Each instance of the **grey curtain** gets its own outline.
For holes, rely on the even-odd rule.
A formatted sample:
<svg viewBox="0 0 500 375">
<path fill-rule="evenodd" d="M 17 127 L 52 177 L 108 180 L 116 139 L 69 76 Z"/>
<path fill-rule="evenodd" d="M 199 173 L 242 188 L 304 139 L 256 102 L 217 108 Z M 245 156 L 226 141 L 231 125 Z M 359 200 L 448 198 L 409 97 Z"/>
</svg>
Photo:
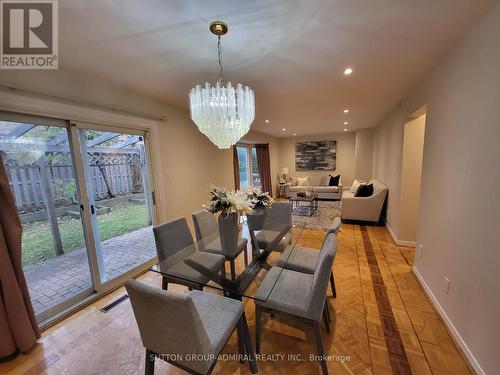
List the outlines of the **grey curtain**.
<svg viewBox="0 0 500 375">
<path fill-rule="evenodd" d="M 22 226 L 17 211 L 13 195 L 12 195 L 0 152 L 0 360 L 14 355 L 20 351 L 24 353 L 33 347 L 40 335 L 32 306 L 21 263 L 21 244 Z"/>
</svg>

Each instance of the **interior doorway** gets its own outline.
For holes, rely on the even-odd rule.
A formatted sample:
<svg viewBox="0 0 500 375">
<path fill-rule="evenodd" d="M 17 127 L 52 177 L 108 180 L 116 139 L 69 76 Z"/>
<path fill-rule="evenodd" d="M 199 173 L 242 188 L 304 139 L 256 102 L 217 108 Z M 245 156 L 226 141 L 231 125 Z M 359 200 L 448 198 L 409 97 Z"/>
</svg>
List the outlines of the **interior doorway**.
<svg viewBox="0 0 500 375">
<path fill-rule="evenodd" d="M 426 108 L 423 107 L 408 118 L 404 126 L 403 156 L 402 161 L 401 187 L 400 200 L 400 218 L 399 239 L 404 242 L 413 243 L 416 241 L 420 201 L 421 182 L 425 132 L 426 114 Z"/>
</svg>

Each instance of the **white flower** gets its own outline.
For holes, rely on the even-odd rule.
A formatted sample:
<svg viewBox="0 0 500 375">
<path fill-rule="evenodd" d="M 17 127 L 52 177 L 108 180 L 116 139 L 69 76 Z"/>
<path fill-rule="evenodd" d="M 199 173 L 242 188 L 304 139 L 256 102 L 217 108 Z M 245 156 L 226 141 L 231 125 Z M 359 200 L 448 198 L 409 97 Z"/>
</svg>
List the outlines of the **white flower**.
<svg viewBox="0 0 500 375">
<path fill-rule="evenodd" d="M 238 211 L 246 213 L 252 213 L 252 208 L 251 203 L 248 199 L 247 195 L 240 191 L 235 192 L 233 191 L 228 191 L 226 194 L 226 198 L 230 205 L 230 212 L 236 212 Z"/>
<path fill-rule="evenodd" d="M 226 188 L 222 189 L 211 184 L 210 189 L 210 194 L 212 195 L 212 199 L 202 206 L 207 210 L 213 213 L 220 212 L 225 215 L 238 212 L 251 213 L 254 205 L 249 198 L 249 195 L 241 191 L 228 191 Z"/>
</svg>

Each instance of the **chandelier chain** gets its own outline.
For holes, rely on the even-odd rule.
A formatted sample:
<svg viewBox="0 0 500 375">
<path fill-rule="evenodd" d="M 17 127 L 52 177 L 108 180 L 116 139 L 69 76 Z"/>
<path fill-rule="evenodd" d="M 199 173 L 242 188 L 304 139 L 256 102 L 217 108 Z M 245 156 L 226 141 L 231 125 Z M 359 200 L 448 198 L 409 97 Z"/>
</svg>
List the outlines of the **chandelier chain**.
<svg viewBox="0 0 500 375">
<path fill-rule="evenodd" d="M 218 35 L 218 41 L 217 45 L 218 51 L 218 57 L 219 71 L 219 75 L 218 82 L 222 84 L 224 83 L 223 72 L 222 58 L 221 43 L 221 35 Z"/>
</svg>

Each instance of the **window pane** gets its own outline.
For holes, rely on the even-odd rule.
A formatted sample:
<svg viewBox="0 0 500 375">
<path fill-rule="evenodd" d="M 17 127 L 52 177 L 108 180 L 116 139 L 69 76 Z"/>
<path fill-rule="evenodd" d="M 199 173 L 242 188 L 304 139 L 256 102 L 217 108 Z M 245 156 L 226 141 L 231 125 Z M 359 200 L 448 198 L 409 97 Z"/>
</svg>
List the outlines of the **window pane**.
<svg viewBox="0 0 500 375">
<path fill-rule="evenodd" d="M 152 259 L 156 254 L 152 226 L 150 194 L 148 187 L 148 172 L 144 140 L 143 136 L 121 133 L 80 129 L 80 135 L 85 145 L 85 171 L 87 178 L 88 193 L 95 207 L 94 224 L 96 231 L 94 235 L 98 252 L 101 256 L 105 280 L 109 280 L 122 274 Z"/>
<path fill-rule="evenodd" d="M 68 144 L 67 128 L 4 121 L 0 121 L 0 151 L 11 189 L 22 225 L 22 264 L 34 310 L 38 319 L 42 320 L 48 317 L 54 309 L 72 299 L 92 293 L 92 287 L 82 222 L 80 216 L 80 205 L 77 190 L 77 179 L 73 166 L 72 154 Z"/>
<path fill-rule="evenodd" d="M 240 187 L 244 188 L 250 186 L 250 181 L 248 175 L 248 152 L 246 147 L 237 147 L 238 163 L 239 169 L 240 183 Z"/>
<path fill-rule="evenodd" d="M 252 154 L 252 186 L 259 187 L 261 186 L 258 163 L 257 161 L 256 148 L 254 147 L 253 146 L 251 150 Z"/>
</svg>

